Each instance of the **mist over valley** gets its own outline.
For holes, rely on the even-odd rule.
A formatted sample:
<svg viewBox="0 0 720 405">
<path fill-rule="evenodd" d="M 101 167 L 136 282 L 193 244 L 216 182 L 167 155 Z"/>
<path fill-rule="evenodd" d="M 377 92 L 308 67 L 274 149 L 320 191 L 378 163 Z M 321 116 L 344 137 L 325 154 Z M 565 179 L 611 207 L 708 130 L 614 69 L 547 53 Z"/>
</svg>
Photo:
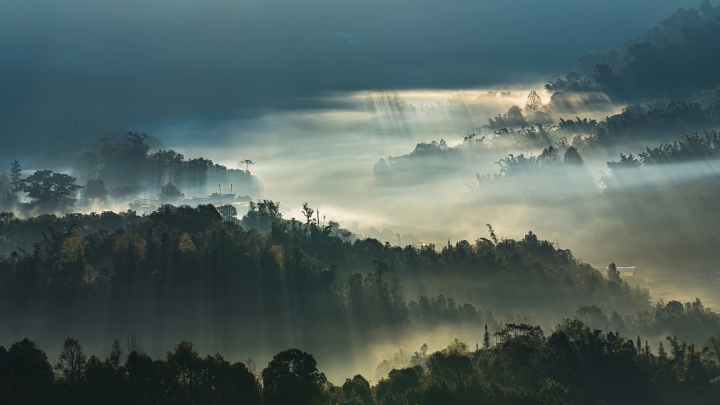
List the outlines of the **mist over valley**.
<svg viewBox="0 0 720 405">
<path fill-rule="evenodd" d="M 410 1 L 250 1 L 240 2 L 5 2 L 0 10 L 0 242 L 0 396 L 13 404 L 67 403 L 220 404 L 470 404 L 716 403 L 720 395 L 720 230 L 720 76 L 720 6 L 711 1 L 609 2 Z"/>
</svg>

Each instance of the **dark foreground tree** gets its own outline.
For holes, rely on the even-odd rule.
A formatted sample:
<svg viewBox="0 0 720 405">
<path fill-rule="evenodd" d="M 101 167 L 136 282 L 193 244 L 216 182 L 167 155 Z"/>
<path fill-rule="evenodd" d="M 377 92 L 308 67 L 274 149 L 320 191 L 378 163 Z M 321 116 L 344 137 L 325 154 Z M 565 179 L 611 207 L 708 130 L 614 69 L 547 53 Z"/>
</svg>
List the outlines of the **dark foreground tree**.
<svg viewBox="0 0 720 405">
<path fill-rule="evenodd" d="M 327 381 L 324 373 L 318 371 L 316 361 L 312 355 L 297 349 L 289 349 L 275 355 L 267 367 L 262 372 L 264 405 L 307 405 L 320 403 L 325 395 L 325 385 Z"/>
<path fill-rule="evenodd" d="M 82 345 L 78 340 L 71 336 L 69 336 L 65 341 L 62 349 L 60 353 L 59 361 L 55 366 L 56 371 L 61 379 L 70 386 L 73 386 L 79 383 L 83 375 L 85 364 L 87 359 Z"/>
<path fill-rule="evenodd" d="M 6 351 L 4 347 L 0 346 L 0 403 L 13 404 L 36 404 L 49 403 L 52 396 L 54 377 L 52 368 L 44 351 L 40 349 L 36 342 L 26 338 L 14 344 Z"/>
</svg>

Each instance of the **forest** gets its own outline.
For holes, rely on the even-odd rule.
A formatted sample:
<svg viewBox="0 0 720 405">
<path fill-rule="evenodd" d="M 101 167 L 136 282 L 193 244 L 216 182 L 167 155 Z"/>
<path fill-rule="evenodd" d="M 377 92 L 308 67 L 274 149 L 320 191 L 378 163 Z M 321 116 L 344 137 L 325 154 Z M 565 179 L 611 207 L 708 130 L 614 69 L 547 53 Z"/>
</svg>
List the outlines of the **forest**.
<svg viewBox="0 0 720 405">
<path fill-rule="evenodd" d="M 466 404 L 592 404 L 607 402 L 622 404 L 715 404 L 720 392 L 720 335 L 711 336 L 701 345 L 689 344 L 672 335 L 653 348 L 645 341 L 589 327 L 581 321 L 566 319 L 559 323 L 547 334 L 540 327 L 523 324 L 507 324 L 491 336 L 486 327 L 481 342 L 474 348 L 455 338 L 444 349 L 430 353 L 426 344 L 411 355 L 400 351 L 391 359 L 396 368 L 372 383 L 360 373 L 336 385 L 328 381 L 312 354 L 293 348 L 278 352 L 261 371 L 251 357 L 243 362 L 230 362 L 219 353 L 201 356 L 187 340 L 178 343 L 162 357 L 154 360 L 146 354 L 139 339 L 129 339 L 125 345 L 116 338 L 106 359 L 94 354 L 88 356 L 81 342 L 71 336 L 65 339 L 56 364 L 52 364 L 37 342 L 25 338 L 6 349 L 0 345 L 0 389 L 5 399 L 18 404 L 66 403 L 147 404 L 291 404 Z"/>
<path fill-rule="evenodd" d="M 501 310 L 529 307 L 541 313 L 594 304 L 624 312 L 650 309 L 649 295 L 619 279 L 606 280 L 600 272 L 530 232 L 522 240 L 498 239 L 490 226 L 490 238 L 480 238 L 472 244 L 464 240 L 438 249 L 433 245 L 419 248 L 392 246 L 373 239 L 357 239 L 351 243 L 348 232 L 333 225 L 319 224 L 309 211 L 305 222 L 282 219 L 279 215 L 256 208 L 241 219 L 224 219 L 213 206 L 165 206 L 148 216 L 139 217 L 135 213 L 50 217 L 41 223 L 46 227 L 28 249 L 20 248 L 3 257 L 0 287 L 4 319 L 16 319 L 19 310 L 25 319 L 34 319 L 53 307 L 52 322 L 69 322 L 81 313 L 84 320 L 112 318 L 118 323 L 152 323 L 155 318 L 181 322 L 213 320 L 252 325 L 273 319 L 291 329 L 324 330 L 346 321 L 357 325 L 357 329 L 371 334 L 372 328 L 399 327 L 408 323 L 467 322 L 477 324 L 485 320 L 482 309 L 441 296 L 406 300 L 401 282 L 412 287 L 423 281 L 481 299 L 474 304 Z M 4 213 L 4 238 L 19 241 L 37 232 L 38 220 L 20 220 Z M 248 225 L 254 218 L 275 215 L 268 234 L 262 234 Z M 139 309 L 151 304 L 158 307 L 152 316 Z M 197 319 L 190 320 L 187 314 L 196 314 Z"/>
<path fill-rule="evenodd" d="M 82 320 L 76 327 L 91 328 L 109 317 L 118 332 L 130 325 L 141 326 L 156 334 L 199 323 L 230 338 L 244 329 L 287 329 L 285 336 L 304 331 L 314 336 L 331 330 L 339 341 L 356 338 L 371 340 L 377 330 L 395 330 L 398 335 L 418 326 L 431 327 L 443 324 L 490 325 L 492 331 L 501 328 L 503 321 L 525 320 L 539 323 L 555 314 L 589 317 L 598 326 L 653 335 L 669 331 L 696 343 L 720 327 L 720 316 L 698 302 L 685 304 L 676 302 L 651 304 L 648 292 L 632 286 L 612 272 L 604 274 L 575 258 L 570 251 L 560 249 L 530 232 L 521 240 L 499 239 L 490 225 L 488 238 L 481 237 L 472 244 L 464 240 L 441 247 L 392 246 L 373 239 L 350 239 L 350 233 L 334 224 L 319 224 L 308 206 L 306 222 L 282 219 L 281 215 L 256 207 L 241 219 L 224 219 L 213 206 L 177 207 L 167 205 L 151 215 L 139 217 L 135 213 L 46 217 L 47 231 L 42 231 L 30 249 L 18 248 L 0 260 L 0 285 L 3 321 L 28 327 L 49 312 L 53 315 L 41 323 L 49 325 L 67 325 Z M 12 218 L 4 223 L 3 234 L 14 239 L 37 231 L 37 221 Z M 270 233 L 260 234 L 251 224 L 261 222 L 263 217 L 273 216 Z M 457 302 L 440 291 L 452 291 L 459 296 L 475 297 L 474 302 Z M 422 289 L 428 279 L 439 293 Z M 533 308 L 533 313 L 511 312 L 518 308 Z M 337 328 L 338 323 L 352 325 L 350 329 Z M 412 299 L 406 299 L 406 291 L 413 291 Z M 142 310 L 152 306 L 153 313 Z"/>
<path fill-rule="evenodd" d="M 720 314 L 718 310 L 720 202 L 720 7 L 706 0 L 694 8 L 677 8 L 672 1 L 645 6 L 635 18 L 671 8 L 669 17 L 635 27 L 633 37 L 621 44 L 577 38 L 606 50 L 541 55 L 531 49 L 557 40 L 522 31 L 534 20 L 468 0 L 421 19 L 432 3 L 411 1 L 390 7 L 399 15 L 383 21 L 398 30 L 389 36 L 350 19 L 333 20 L 331 33 L 282 31 L 277 21 L 299 12 L 282 1 L 242 6 L 248 17 L 264 6 L 275 22 L 257 19 L 279 33 L 284 51 L 254 45 L 246 55 L 234 38 L 263 45 L 244 28 L 205 38 L 197 26 L 236 24 L 229 6 L 196 6 L 192 18 L 168 11 L 153 29 L 167 38 L 193 33 L 163 50 L 159 71 L 141 80 L 129 73 L 104 91 L 101 86 L 129 65 L 142 72 L 143 57 L 117 64 L 101 75 L 52 65 L 56 77 L 76 77 L 76 83 L 57 83 L 44 95 L 22 94 L 28 81 L 37 92 L 44 82 L 18 67 L 0 66 L 11 78 L 0 80 L 0 94 L 17 94 L 17 101 L 0 102 L 0 118 L 39 131 L 29 117 L 43 117 L 78 131 L 91 123 L 93 130 L 27 153 L 9 146 L 0 151 L 0 207 L 0 404 L 296 405 L 645 404 L 718 404 L 720 397 Z M 447 24 L 433 39 L 433 22 L 465 8 L 516 24 L 500 36 L 482 39 L 478 31 L 463 41 L 443 43 L 455 31 Z M 479 63 L 480 42 L 504 43 L 501 54 L 509 54 L 523 36 L 522 69 Z M 450 73 L 483 76 L 483 88 L 460 90 L 456 83 L 444 89 L 411 86 Z M 413 45 L 393 56 L 434 64 L 392 75 L 391 48 L 375 48 L 397 42 Z M 60 35 L 60 44 L 91 43 L 98 61 L 105 61 L 113 33 L 95 41 Z M 342 6 L 319 0 L 306 7 L 333 7 L 310 17 L 313 27 L 325 24 L 338 6 L 361 11 L 362 1 Z M 341 55 L 342 64 L 297 62 L 310 42 L 313 52 Z M 377 75 L 383 65 L 380 90 L 355 88 L 341 77 Z M 577 8 L 589 17 L 597 8 L 559 3 L 535 8 L 557 8 L 548 24 Z M 232 77 L 227 87 L 201 75 L 198 60 Z M 575 66 L 551 77 L 539 68 L 562 57 Z M 297 99 L 277 99 L 290 77 Z M 266 88 L 252 103 L 237 89 Z M 211 58 L 221 44 L 242 55 Z M 125 112 L 108 107 L 124 105 L 128 93 L 137 95 Z M 182 31 L 163 31 L 174 21 L 182 21 Z M 88 111 L 73 112 L 74 106 L 90 104 Z M 415 35 L 428 43 L 402 42 Z M 421 35 L 406 27 L 430 27 Z M 130 20 L 122 35 L 134 36 Z M 603 36 L 621 19 L 607 22 Z M 329 89 L 309 91 L 323 81 Z M 442 53 L 423 53 L 435 45 Z M 460 48 L 466 56 L 450 58 Z"/>
</svg>

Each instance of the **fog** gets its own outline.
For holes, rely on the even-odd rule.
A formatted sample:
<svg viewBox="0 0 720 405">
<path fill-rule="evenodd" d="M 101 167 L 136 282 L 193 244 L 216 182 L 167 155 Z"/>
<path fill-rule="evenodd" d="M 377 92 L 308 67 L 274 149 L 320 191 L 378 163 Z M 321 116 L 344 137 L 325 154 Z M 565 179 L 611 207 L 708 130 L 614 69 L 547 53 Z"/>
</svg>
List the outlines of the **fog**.
<svg viewBox="0 0 720 405">
<path fill-rule="evenodd" d="M 318 210 L 322 222 L 336 221 L 360 237 L 374 237 L 392 244 L 437 245 L 439 249 L 447 243 L 489 237 L 486 224 L 492 224 L 499 237 L 520 239 L 530 230 L 599 269 L 611 262 L 638 267 L 638 282 L 648 287 L 645 280 L 669 274 L 679 268 L 696 271 L 719 259 L 714 248 L 720 236 L 711 201 L 686 196 L 676 185 L 717 181 L 720 165 L 713 160 L 666 165 L 626 179 L 617 196 L 608 196 L 602 178 L 611 174 L 606 162 L 620 157 L 602 149 L 580 150 L 585 164 L 483 180 L 477 177 L 500 172 L 498 161 L 511 155 L 540 156 L 542 149 L 529 144 L 505 141 L 485 127 L 489 118 L 505 112 L 513 105 L 524 105 L 530 91 L 537 90 L 545 103 L 550 96 L 536 87 L 453 90 L 428 90 L 334 93 L 317 103 L 331 107 L 285 110 L 265 109 L 242 119 L 176 119 L 136 126 L 135 130 L 151 132 L 170 148 L 190 158 L 201 156 L 235 169 L 243 159 L 251 159 L 250 173 L 262 182 L 262 190 L 235 188 L 234 192 L 281 202 L 282 217 L 301 219 L 303 202 Z M 477 331 L 461 327 L 449 327 L 396 334 L 377 333 L 374 337 L 358 337 L 352 349 L 357 351 L 352 364 L 336 359 L 335 344 L 324 346 L 315 334 L 296 329 L 285 339 L 269 338 L 261 327 L 254 335 L 243 328 L 209 336 L 203 330 L 218 327 L 210 320 L 197 331 L 183 323 L 155 328 L 107 325 L 92 333 L 79 323 L 57 329 L 25 324 L 20 330 L 43 337 L 43 341 L 58 341 L 71 332 L 99 353 L 111 338 L 136 333 L 144 339 L 147 352 L 158 355 L 181 339 L 193 340 L 201 351 L 222 352 L 239 360 L 249 355 L 263 361 L 287 345 L 301 346 L 314 352 L 330 377 L 338 381 L 355 370 L 371 377 L 377 363 L 400 347 L 409 349 L 426 342 L 439 349 L 452 338 L 479 339 Z M 411 300 L 422 294 L 445 294 L 480 307 L 487 305 L 487 298 L 477 295 L 478 285 L 461 278 L 403 278 L 404 293 Z M 401 157 L 413 151 L 417 144 L 443 140 L 455 155 Z M 379 178 L 374 170 L 379 160 L 392 158 L 408 160 L 387 178 Z M 713 291 L 685 284 L 682 299 L 701 298 L 713 304 Z M 594 110 L 580 106 L 580 116 L 599 119 L 619 111 L 621 106 L 607 106 Z M 556 320 L 572 315 L 573 307 L 564 312 L 541 311 L 537 320 L 550 328 Z M 97 205 L 84 208 L 87 212 L 108 209 L 126 211 L 127 203 L 113 206 Z M 681 297 L 654 291 L 653 299 Z M 660 190 L 661 199 L 654 199 L 643 193 Z M 644 151 L 631 145 L 624 153 Z M 477 136 L 470 142 L 463 139 L 474 132 Z"/>
<path fill-rule="evenodd" d="M 0 345 L 26 337 L 37 338 L 53 360 L 64 337 L 73 335 L 86 344 L 87 352 L 105 356 L 112 338 L 138 334 L 148 354 L 159 358 L 181 340 L 193 341 L 201 355 L 220 352 L 233 361 L 253 357 L 261 369 L 276 352 L 294 346 L 313 353 L 333 384 L 359 372 L 374 382 L 388 373 L 375 367 L 401 348 L 411 353 L 425 343 L 440 351 L 456 336 L 474 348 L 487 322 L 492 334 L 509 322 L 543 326 L 548 335 L 558 320 L 583 317 L 578 306 L 605 311 L 595 321 L 605 329 L 629 322 L 625 332 L 648 331 L 645 337 L 656 340 L 677 331 L 659 321 L 656 329 L 643 328 L 639 313 L 658 315 L 665 305 L 651 306 L 657 299 L 691 301 L 697 297 L 717 312 L 717 289 L 695 279 L 718 268 L 720 164 L 717 155 L 626 161 L 690 133 L 709 133 L 712 124 L 689 121 L 669 129 L 645 127 L 636 136 L 599 141 L 597 122 L 632 108 L 595 88 L 556 97 L 543 85 L 573 69 L 574 58 L 585 50 L 612 49 L 643 33 L 679 7 L 697 6 L 697 0 L 622 2 L 498 0 L 303 1 L 267 0 L 191 2 L 5 1 L 0 6 L 0 174 L 10 171 L 14 158 L 22 164 L 22 178 L 43 169 L 70 174 L 83 186 L 103 178 L 102 198 L 90 198 L 78 191 L 73 213 L 122 212 L 106 222 L 97 215 L 76 230 L 70 214 L 57 229 L 30 240 L 50 216 L 33 221 L 38 214 L 70 212 L 59 203 L 51 211 L 2 176 L 0 207 L 31 207 L 0 219 L 0 283 L 17 276 L 27 261 L 37 260 L 34 275 L 50 269 L 42 282 L 22 284 L 18 308 L 6 310 Z M 553 283 L 568 296 L 552 296 L 515 273 L 502 271 L 505 243 L 552 250 L 551 264 L 527 247 L 515 264 L 533 268 L 529 280 Z M 419 319 L 412 306 L 442 294 L 456 307 L 471 303 L 474 322 Z M 242 219 L 249 208 L 244 195 L 253 202 L 276 201 L 283 219 L 273 235 L 259 236 Z M 458 254 L 456 272 L 415 263 L 428 246 Z M 395 319 L 379 311 L 374 286 L 407 312 Z M 244 199 L 232 200 L 238 216 L 229 218 L 205 203 L 219 207 L 229 190 Z M 608 264 L 637 267 L 633 278 L 610 280 Z M 365 299 L 362 314 L 351 301 L 352 272 Z M 526 124 L 496 126 L 516 105 Z M 395 273 L 382 279 L 383 254 L 394 251 Z M 166 204 L 201 206 L 198 210 L 168 208 L 154 217 L 140 216 Z M 316 242 L 339 230 L 324 227 L 334 221 L 354 235 Z M 177 188 L 175 197 L 158 196 L 172 181 Z M 24 240 L 8 238 L 13 220 Z M 96 159 L 84 166 L 81 157 L 87 151 Z M 654 106 L 676 101 L 668 97 L 652 101 Z M 305 219 L 303 203 L 316 211 Z M 574 127 L 559 124 L 577 117 Z M 522 300 L 538 307 L 518 307 Z M 687 334 L 698 341 L 696 328 Z"/>
<path fill-rule="evenodd" d="M 262 195 L 252 197 L 279 200 L 284 218 L 300 218 L 303 202 L 319 210 L 322 217 L 336 221 L 359 235 L 373 236 L 392 243 L 433 243 L 440 246 L 463 239 L 471 241 L 486 236 L 485 224 L 491 223 L 502 236 L 517 238 L 532 230 L 545 239 L 558 242 L 594 266 L 601 267 L 614 260 L 634 265 L 643 262 L 645 271 L 668 265 L 668 259 L 677 253 L 666 250 L 677 243 L 668 239 L 660 249 L 651 234 L 646 241 L 637 236 L 641 229 L 628 230 L 627 223 L 633 220 L 631 213 L 621 212 L 604 197 L 601 179 L 609 170 L 605 162 L 619 159 L 618 155 L 600 150 L 581 151 L 586 165 L 579 171 L 530 174 L 521 182 L 503 178 L 478 187 L 476 174 L 485 175 L 499 172 L 497 161 L 511 154 L 539 155 L 542 149 L 489 141 L 482 145 L 463 149 L 463 137 L 469 133 L 481 133 L 488 118 L 505 111 L 511 105 L 523 105 L 529 89 L 508 89 L 515 97 L 487 96 L 487 90 L 464 91 L 416 91 L 385 93 L 359 93 L 333 96 L 338 108 L 317 110 L 269 111 L 257 117 L 219 121 L 199 120 L 181 121 L 143 128 L 164 140 L 173 139 L 174 148 L 187 156 L 207 156 L 230 167 L 246 157 L 256 162 L 250 169 L 264 184 Z M 380 183 L 372 171 L 379 159 L 409 154 L 419 142 L 428 143 L 444 139 L 449 146 L 465 152 L 464 156 L 419 158 L 395 174 L 388 184 Z M 717 177 L 715 162 L 675 164 L 629 183 L 627 187 L 665 187 L 666 183 Z M 672 217 L 703 221 L 685 201 L 676 205 L 668 204 L 657 212 L 657 219 Z M 610 111 L 584 111 L 585 116 L 601 118 Z M 624 150 L 625 154 L 643 152 L 644 148 L 631 145 Z M 671 188 L 667 198 L 680 199 Z M 684 248 L 696 244 L 684 237 Z"/>
</svg>

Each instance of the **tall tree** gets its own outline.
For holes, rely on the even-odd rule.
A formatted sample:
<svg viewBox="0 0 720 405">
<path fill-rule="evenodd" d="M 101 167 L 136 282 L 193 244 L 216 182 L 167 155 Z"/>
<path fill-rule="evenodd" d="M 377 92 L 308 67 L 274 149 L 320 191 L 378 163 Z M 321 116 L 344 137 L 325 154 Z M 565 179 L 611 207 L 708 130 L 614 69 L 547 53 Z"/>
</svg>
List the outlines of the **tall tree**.
<svg viewBox="0 0 720 405">
<path fill-rule="evenodd" d="M 66 339 L 61 350 L 59 360 L 55 367 L 57 373 L 61 379 L 71 386 L 75 386 L 80 381 L 86 361 L 86 357 L 83 346 L 78 340 L 71 336 L 66 338 Z"/>
</svg>

